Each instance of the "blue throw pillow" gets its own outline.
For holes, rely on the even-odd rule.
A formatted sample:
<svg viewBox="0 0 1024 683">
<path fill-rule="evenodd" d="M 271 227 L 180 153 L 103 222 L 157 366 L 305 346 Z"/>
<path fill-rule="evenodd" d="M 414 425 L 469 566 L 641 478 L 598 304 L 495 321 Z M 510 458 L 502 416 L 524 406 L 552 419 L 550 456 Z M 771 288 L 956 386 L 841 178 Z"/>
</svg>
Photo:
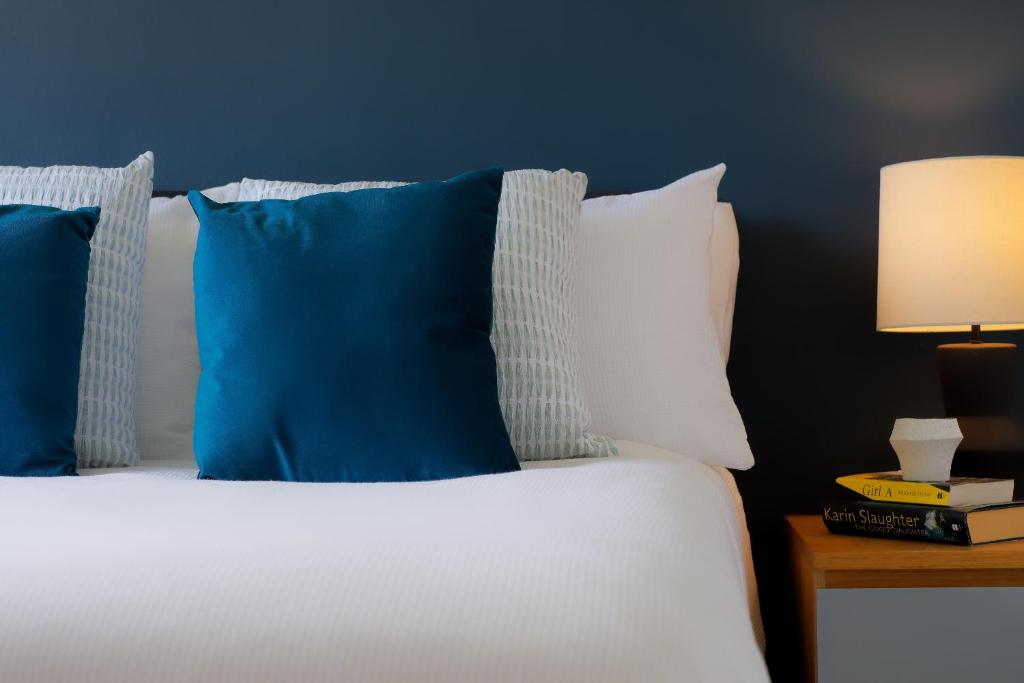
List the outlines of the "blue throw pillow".
<svg viewBox="0 0 1024 683">
<path fill-rule="evenodd" d="M 78 411 L 78 388 L 91 238 L 100 216 L 98 206 L 68 211 L 33 205 L 0 205 L 0 476 L 54 476 L 75 474 L 74 435 Z"/>
<path fill-rule="evenodd" d="M 194 266 L 197 333 L 201 365 L 193 445 L 202 478 L 336 482 L 427 480 L 519 470 L 498 403 L 495 356 L 489 340 L 492 320 L 492 265 L 502 170 L 495 169 L 396 188 L 320 194 L 292 201 L 272 200 L 219 204 L 194 191 L 188 195 L 201 224 Z"/>
</svg>

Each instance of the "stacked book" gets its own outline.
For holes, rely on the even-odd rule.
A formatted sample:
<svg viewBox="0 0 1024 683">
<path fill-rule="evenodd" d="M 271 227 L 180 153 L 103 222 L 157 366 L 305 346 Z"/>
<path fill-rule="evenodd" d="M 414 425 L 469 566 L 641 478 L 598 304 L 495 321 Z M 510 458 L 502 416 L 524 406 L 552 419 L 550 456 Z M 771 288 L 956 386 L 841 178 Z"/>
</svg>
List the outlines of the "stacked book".
<svg viewBox="0 0 1024 683">
<path fill-rule="evenodd" d="M 823 503 L 822 513 L 825 524 L 831 532 L 836 533 L 962 545 L 968 545 L 1024 538 L 1024 501 L 1013 501 L 1014 481 L 1010 479 L 955 477 L 943 482 L 904 481 L 898 471 L 842 476 L 836 479 L 842 495 Z"/>
</svg>

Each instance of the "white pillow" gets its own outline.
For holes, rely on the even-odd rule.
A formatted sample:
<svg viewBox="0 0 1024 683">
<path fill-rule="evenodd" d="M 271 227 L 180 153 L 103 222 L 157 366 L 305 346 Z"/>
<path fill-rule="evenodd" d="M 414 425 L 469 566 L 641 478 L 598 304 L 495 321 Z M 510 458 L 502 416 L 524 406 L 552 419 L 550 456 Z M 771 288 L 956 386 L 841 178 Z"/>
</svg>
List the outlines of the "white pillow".
<svg viewBox="0 0 1024 683">
<path fill-rule="evenodd" d="M 605 456 L 617 452 L 611 440 L 592 431 L 590 413 L 580 382 L 574 299 L 580 204 L 586 189 L 586 175 L 567 171 L 522 170 L 505 172 L 497 222 L 493 280 L 494 294 L 494 321 L 492 339 L 497 358 L 499 398 L 513 447 L 520 460 L 549 460 L 580 456 Z M 293 199 L 315 193 L 395 186 L 395 182 L 328 185 L 243 179 L 238 200 Z"/>
<path fill-rule="evenodd" d="M 731 204 L 719 202 L 715 208 L 712 233 L 709 246 L 710 288 L 710 310 L 713 323 L 717 332 L 723 361 L 727 363 L 729 358 L 739 265 L 739 243 L 738 230 Z"/>
<path fill-rule="evenodd" d="M 153 198 L 149 205 L 149 233 L 146 251 L 146 266 L 142 281 L 142 299 L 138 355 L 138 445 L 142 459 L 193 459 L 192 438 L 199 367 L 195 323 L 192 266 L 199 226 L 197 219 L 185 195 L 171 198 Z M 218 202 L 237 201 L 239 186 L 237 182 L 225 186 L 204 190 L 204 194 Z"/>
<path fill-rule="evenodd" d="M 0 204 L 34 204 L 69 209 L 85 206 L 100 206 L 101 214 L 91 245 L 82 348 L 75 444 L 78 468 L 133 465 L 138 462 L 135 426 L 136 350 L 140 303 L 140 282 L 144 264 L 148 207 L 152 189 L 154 158 L 148 151 L 124 168 L 100 168 L 79 166 L 23 167 L 0 167 Z"/>
<path fill-rule="evenodd" d="M 613 438 L 644 442 L 712 464 L 742 469 L 754 464 L 743 424 L 730 392 L 718 332 L 712 320 L 709 304 L 709 246 L 717 200 L 717 188 L 726 166 L 720 166 L 693 174 L 662 189 L 630 195 L 602 197 L 583 201 L 578 280 L 578 320 L 583 384 L 592 412 L 594 429 Z"/>
</svg>

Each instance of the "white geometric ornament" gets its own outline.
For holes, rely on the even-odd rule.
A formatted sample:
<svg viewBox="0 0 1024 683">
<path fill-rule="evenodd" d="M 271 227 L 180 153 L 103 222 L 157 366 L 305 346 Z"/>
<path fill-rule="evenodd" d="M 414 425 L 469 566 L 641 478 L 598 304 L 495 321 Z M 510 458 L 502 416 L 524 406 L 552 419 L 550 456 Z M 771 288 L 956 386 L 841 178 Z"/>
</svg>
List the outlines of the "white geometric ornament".
<svg viewBox="0 0 1024 683">
<path fill-rule="evenodd" d="M 952 462 L 956 449 L 962 440 L 962 433 L 956 418 L 928 419 L 899 418 L 895 422 L 890 438 L 890 442 L 899 459 L 903 479 L 909 481 L 949 481 Z"/>
</svg>

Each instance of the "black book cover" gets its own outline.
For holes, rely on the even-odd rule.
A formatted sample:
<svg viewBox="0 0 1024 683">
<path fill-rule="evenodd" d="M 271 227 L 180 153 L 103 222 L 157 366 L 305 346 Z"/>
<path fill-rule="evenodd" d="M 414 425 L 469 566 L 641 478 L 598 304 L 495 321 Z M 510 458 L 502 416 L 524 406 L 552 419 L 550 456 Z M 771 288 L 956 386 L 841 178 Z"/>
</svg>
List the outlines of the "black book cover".
<svg viewBox="0 0 1024 683">
<path fill-rule="evenodd" d="M 826 527 L 833 533 L 961 545 L 971 545 L 966 511 L 954 508 L 887 503 L 863 500 L 851 500 L 835 499 L 822 503 L 822 515 Z"/>
</svg>

